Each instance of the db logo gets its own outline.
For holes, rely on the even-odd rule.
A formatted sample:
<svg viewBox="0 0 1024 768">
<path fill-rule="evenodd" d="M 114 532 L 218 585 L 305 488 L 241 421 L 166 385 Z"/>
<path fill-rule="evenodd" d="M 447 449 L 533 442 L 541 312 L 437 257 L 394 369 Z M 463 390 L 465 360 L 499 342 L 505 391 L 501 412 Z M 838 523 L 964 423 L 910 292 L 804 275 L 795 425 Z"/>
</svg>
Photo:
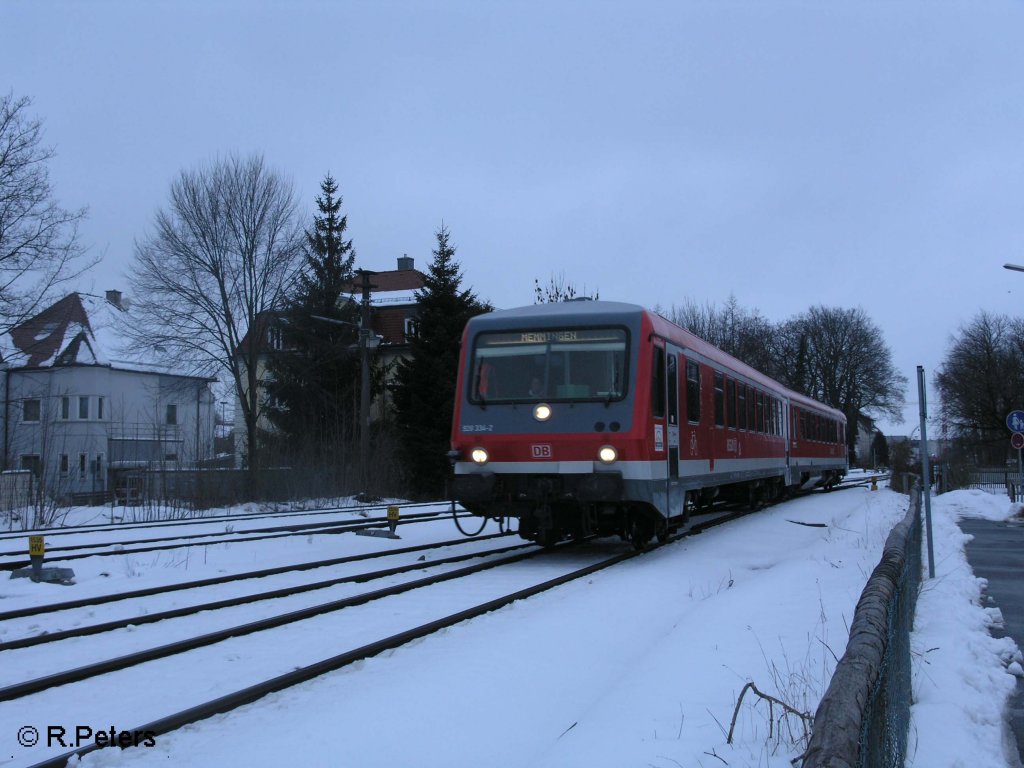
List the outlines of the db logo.
<svg viewBox="0 0 1024 768">
<path fill-rule="evenodd" d="M 545 444 L 531 445 L 532 455 L 533 459 L 550 459 L 552 456 L 552 449 L 550 445 Z"/>
</svg>

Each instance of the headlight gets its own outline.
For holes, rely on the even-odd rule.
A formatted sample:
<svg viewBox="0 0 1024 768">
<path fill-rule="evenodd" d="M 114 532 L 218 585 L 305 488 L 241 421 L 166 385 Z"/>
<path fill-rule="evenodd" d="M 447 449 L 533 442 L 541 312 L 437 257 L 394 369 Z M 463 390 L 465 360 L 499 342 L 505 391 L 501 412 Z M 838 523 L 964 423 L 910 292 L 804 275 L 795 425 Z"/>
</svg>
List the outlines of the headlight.
<svg viewBox="0 0 1024 768">
<path fill-rule="evenodd" d="M 542 403 L 535 406 L 533 413 L 535 419 L 542 422 L 546 421 L 551 417 L 552 413 L 550 406 Z"/>
<path fill-rule="evenodd" d="M 471 457 L 474 462 L 481 465 L 486 463 L 489 457 L 487 451 L 481 448 L 474 448 L 471 453 Z"/>
<path fill-rule="evenodd" d="M 613 446 L 607 445 L 600 448 L 598 452 L 598 456 L 601 461 L 605 463 L 610 464 L 617 460 L 617 451 Z"/>
</svg>

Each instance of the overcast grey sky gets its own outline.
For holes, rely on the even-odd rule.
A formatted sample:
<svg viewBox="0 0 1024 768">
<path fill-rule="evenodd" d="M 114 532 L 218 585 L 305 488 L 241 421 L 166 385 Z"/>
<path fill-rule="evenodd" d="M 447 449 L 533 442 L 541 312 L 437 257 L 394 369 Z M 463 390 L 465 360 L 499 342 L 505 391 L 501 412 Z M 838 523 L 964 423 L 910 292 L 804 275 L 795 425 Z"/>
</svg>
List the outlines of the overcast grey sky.
<svg viewBox="0 0 1024 768">
<path fill-rule="evenodd" d="M 532 303 L 533 280 L 557 273 L 610 299 L 667 307 L 684 299 L 723 302 L 732 292 L 742 304 L 780 321 L 816 304 L 862 306 L 883 329 L 898 367 L 910 380 L 907 424 L 885 430 L 908 434 L 916 423 L 916 364 L 935 370 L 954 331 L 981 308 L 1016 314 L 1024 296 L 1024 275 L 1002 270 L 1003 262 L 1024 259 L 1024 2 L 885 0 L 606 2 L 170 2 L 1 0 L 0 11 L 0 88 L 31 97 L 58 154 L 50 170 L 61 203 L 91 208 L 81 235 L 103 263 L 82 282 L 83 291 L 125 286 L 124 270 L 178 172 L 231 152 L 263 152 L 270 164 L 291 178 L 309 213 L 325 171 L 338 179 L 360 267 L 391 270 L 404 252 L 425 268 L 441 220 L 450 227 L 468 286 L 500 308 Z"/>
</svg>

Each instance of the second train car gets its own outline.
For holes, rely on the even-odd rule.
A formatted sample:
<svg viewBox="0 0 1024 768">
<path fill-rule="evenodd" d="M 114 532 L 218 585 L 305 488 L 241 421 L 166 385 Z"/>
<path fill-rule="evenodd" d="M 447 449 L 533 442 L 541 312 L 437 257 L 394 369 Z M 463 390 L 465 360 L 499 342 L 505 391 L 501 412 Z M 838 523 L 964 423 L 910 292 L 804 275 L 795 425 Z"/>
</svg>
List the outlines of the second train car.
<svg viewBox="0 0 1024 768">
<path fill-rule="evenodd" d="M 691 510 L 720 497 L 759 505 L 794 490 L 836 484 L 847 471 L 846 420 L 841 412 L 791 390 L 657 314 L 634 304 L 600 301 L 568 301 L 493 312 L 471 318 L 464 332 L 452 429 L 453 497 L 472 513 L 489 517 L 518 516 L 521 537 L 548 545 L 569 537 L 618 534 L 638 547 L 685 524 Z"/>
</svg>

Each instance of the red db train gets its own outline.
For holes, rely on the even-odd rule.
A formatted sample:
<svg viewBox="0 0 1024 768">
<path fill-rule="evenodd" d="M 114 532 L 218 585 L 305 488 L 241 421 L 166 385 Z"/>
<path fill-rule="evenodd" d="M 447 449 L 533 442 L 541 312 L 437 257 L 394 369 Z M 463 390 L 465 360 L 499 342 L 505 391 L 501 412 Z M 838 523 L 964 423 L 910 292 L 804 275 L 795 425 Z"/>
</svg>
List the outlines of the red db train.
<svg viewBox="0 0 1024 768">
<path fill-rule="evenodd" d="M 518 516 L 520 536 L 549 546 L 565 537 L 617 534 L 642 548 L 654 535 L 663 538 L 686 522 L 690 511 L 718 499 L 742 501 L 754 507 L 795 490 L 836 484 L 847 471 L 846 417 L 839 411 L 789 389 L 651 311 L 635 305 L 601 301 L 569 301 L 493 312 L 472 318 L 464 331 L 452 430 L 453 495 L 468 511 L 487 517 Z"/>
</svg>

